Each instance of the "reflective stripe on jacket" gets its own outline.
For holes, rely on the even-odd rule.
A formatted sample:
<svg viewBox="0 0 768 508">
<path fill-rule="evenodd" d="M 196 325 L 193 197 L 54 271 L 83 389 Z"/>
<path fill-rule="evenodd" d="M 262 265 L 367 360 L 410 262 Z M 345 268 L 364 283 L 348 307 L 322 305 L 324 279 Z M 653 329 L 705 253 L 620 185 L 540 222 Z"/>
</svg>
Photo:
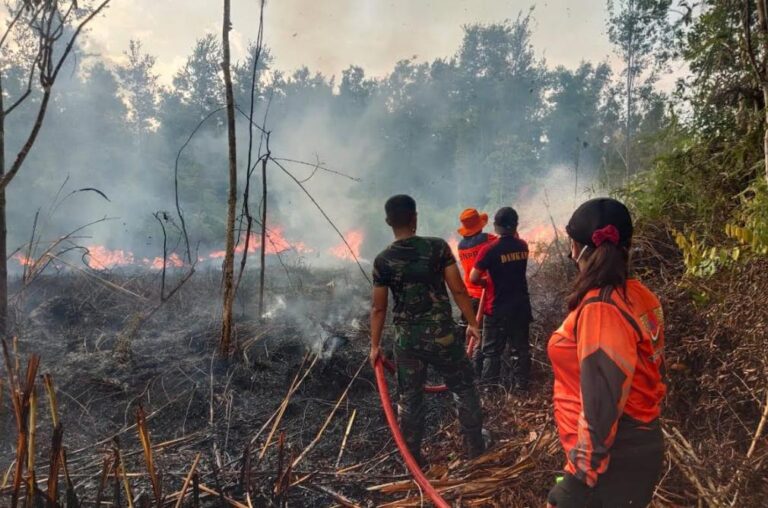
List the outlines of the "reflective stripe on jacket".
<svg viewBox="0 0 768 508">
<path fill-rule="evenodd" d="M 470 297 L 479 299 L 482 295 L 483 287 L 471 283 L 470 278 L 470 274 L 480 250 L 489 243 L 497 239 L 496 235 L 482 232 L 478 234 L 470 237 L 464 237 L 460 242 L 458 248 L 458 253 L 463 272 L 464 280 L 466 286 Z"/>
</svg>

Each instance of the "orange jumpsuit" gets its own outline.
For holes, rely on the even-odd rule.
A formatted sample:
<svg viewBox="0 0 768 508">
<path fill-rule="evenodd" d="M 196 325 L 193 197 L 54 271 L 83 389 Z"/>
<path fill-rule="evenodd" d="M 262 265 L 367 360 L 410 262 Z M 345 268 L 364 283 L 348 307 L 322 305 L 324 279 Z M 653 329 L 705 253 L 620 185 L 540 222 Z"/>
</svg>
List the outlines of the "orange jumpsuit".
<svg viewBox="0 0 768 508">
<path fill-rule="evenodd" d="M 665 394 L 663 353 L 664 337 L 662 308 L 656 296 L 638 280 L 628 280 L 625 292 L 613 288 L 595 289 L 586 294 L 578 308 L 571 312 L 549 341 L 548 350 L 554 373 L 554 414 L 561 442 L 567 457 L 565 470 L 593 488 L 601 475 L 608 469 L 613 446 L 618 434 L 623 442 L 643 442 L 653 429 L 657 433 L 661 401 Z"/>
</svg>

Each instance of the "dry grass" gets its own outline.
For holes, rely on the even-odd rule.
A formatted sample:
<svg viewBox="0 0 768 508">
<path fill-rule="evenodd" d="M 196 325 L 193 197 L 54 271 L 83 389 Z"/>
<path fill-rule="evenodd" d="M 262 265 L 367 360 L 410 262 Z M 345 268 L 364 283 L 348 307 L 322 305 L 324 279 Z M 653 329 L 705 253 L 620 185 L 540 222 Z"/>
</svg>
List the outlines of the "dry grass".
<svg viewBox="0 0 768 508">
<path fill-rule="evenodd" d="M 16 435 L 14 460 L 0 471 L 0 501 L 1 505 L 134 506 L 283 505 L 416 506 L 424 502 L 393 449 L 367 369 L 355 372 L 365 350 L 365 332 L 357 332 L 335 372 L 319 356 L 301 350 L 293 360 L 285 360 L 284 337 L 296 331 L 276 322 L 267 325 L 242 323 L 237 332 L 243 346 L 237 359 L 223 364 L 204 353 L 202 362 L 162 366 L 127 389 L 125 376 L 86 373 L 85 389 L 121 397 L 120 430 L 105 432 L 91 444 L 68 448 L 73 441 L 73 410 L 101 429 L 99 410 L 58 388 L 49 374 L 39 382 L 40 358 L 17 353 L 15 344 L 4 344 L 5 378 L 0 380 L 0 395 L 11 402 L 13 418 L 2 431 Z M 768 392 L 768 262 L 759 260 L 725 270 L 709 280 L 683 280 L 674 247 L 662 233 L 638 240 L 639 275 L 661 296 L 665 309 L 669 392 L 663 413 L 667 446 L 667 469 L 654 499 L 657 506 L 761 506 L 768 493 L 768 449 L 766 423 Z M 482 395 L 487 426 L 496 439 L 489 453 L 471 463 L 457 459 L 459 435 L 447 396 L 430 397 L 432 434 L 424 446 L 432 465 L 427 474 L 444 497 L 461 506 L 540 506 L 564 462 L 550 414 L 551 375 L 545 353 L 546 340 L 562 318 L 564 297 L 572 268 L 554 245 L 542 253 L 545 262 L 530 275 L 536 322 L 531 326 L 534 351 L 534 389 L 526 396 L 498 391 Z M 78 330 L 116 329 L 108 338 L 81 338 L 88 358 L 113 357 L 120 345 L 119 336 L 146 304 L 92 280 L 67 301 L 67 312 L 94 315 Z M 201 294 L 182 290 L 168 305 L 168 314 L 190 315 Z M 271 396 L 250 407 L 236 404 L 247 395 L 253 379 L 270 383 Z M 112 283 L 136 293 L 152 295 L 147 278 L 112 279 Z M 135 377 L 146 345 L 139 333 L 128 366 L 116 367 Z M 159 313 L 154 328 L 177 326 Z M 55 283 L 44 291 L 59 296 L 64 289 Z M 37 394 L 42 387 L 48 403 L 38 404 Z M 270 355 L 282 356 L 280 371 Z M 203 282 L 216 288 L 216 278 Z"/>
</svg>

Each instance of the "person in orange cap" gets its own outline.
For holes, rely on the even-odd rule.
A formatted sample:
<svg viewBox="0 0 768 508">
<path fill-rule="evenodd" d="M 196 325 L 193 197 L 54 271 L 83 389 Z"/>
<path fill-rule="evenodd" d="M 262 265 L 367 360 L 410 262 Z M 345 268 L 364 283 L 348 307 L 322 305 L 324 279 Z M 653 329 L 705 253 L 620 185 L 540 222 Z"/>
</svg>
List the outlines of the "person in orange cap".
<svg viewBox="0 0 768 508">
<path fill-rule="evenodd" d="M 470 282 L 470 274 L 474 265 L 479 252 L 488 244 L 497 239 L 496 235 L 483 232 L 483 228 L 488 224 L 488 214 L 479 212 L 474 208 L 467 208 L 460 215 L 461 226 L 457 231 L 463 237 L 458 246 L 458 253 L 464 276 L 464 281 L 473 304 L 473 309 L 477 312 L 484 287 Z M 479 347 L 475 347 L 473 354 L 473 362 L 477 377 L 481 375 L 483 360 Z M 466 328 L 467 324 L 463 317 L 460 322 L 462 327 Z"/>
</svg>

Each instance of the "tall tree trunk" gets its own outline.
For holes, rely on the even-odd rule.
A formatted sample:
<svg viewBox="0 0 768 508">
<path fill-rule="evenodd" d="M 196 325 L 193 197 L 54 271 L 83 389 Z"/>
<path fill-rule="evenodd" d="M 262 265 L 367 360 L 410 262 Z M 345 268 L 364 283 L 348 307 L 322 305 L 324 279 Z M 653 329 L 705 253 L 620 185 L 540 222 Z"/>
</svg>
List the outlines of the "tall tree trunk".
<svg viewBox="0 0 768 508">
<path fill-rule="evenodd" d="M 627 85 L 627 96 L 626 107 L 627 109 L 625 131 L 625 159 L 626 179 L 626 183 L 628 183 L 631 175 L 631 140 L 632 134 L 631 130 L 632 112 L 632 84 L 630 74 L 631 72 L 628 68 Z"/>
<path fill-rule="evenodd" d="M 222 65 L 225 85 L 228 135 L 229 181 L 228 208 L 226 231 L 226 242 L 223 272 L 223 282 L 224 286 L 222 328 L 220 347 L 222 354 L 229 354 L 232 338 L 232 320 L 233 306 L 235 294 L 234 277 L 235 220 L 237 196 L 237 177 L 235 111 L 231 73 L 229 32 L 231 28 L 231 0 L 224 0 L 224 7 L 222 36 L 223 46 L 223 60 Z"/>
<path fill-rule="evenodd" d="M 0 190 L 0 338 L 5 338 L 7 331 L 8 303 L 7 250 L 6 197 L 5 187 Z M 0 180 L 5 173 L 5 116 L 4 111 L 2 78 L 0 75 Z"/>
<path fill-rule="evenodd" d="M 265 261 L 267 234 L 267 203 L 268 199 L 267 188 L 267 171 L 268 156 L 262 160 L 262 196 L 261 237 L 260 264 L 259 304 L 259 320 L 264 316 L 264 300 L 265 272 L 266 268 Z"/>
<path fill-rule="evenodd" d="M 0 192 L 0 337 L 5 338 L 8 330 L 8 283 L 7 260 L 7 235 L 6 212 L 6 193 L 4 188 Z"/>
<path fill-rule="evenodd" d="M 768 78 L 766 66 L 766 62 L 768 59 L 768 5 L 766 5 L 766 0 L 758 0 L 757 5 L 758 21 L 761 38 L 763 67 L 762 65 L 762 73 L 758 72 L 758 77 L 761 82 L 764 98 L 765 125 L 764 142 L 764 146 L 765 176 L 768 181 Z"/>
<path fill-rule="evenodd" d="M 764 166 L 766 180 L 768 181 L 768 83 L 764 82 L 762 86 L 763 91 L 764 99 L 766 106 L 764 107 L 765 121 L 764 146 L 764 160 L 765 168 Z"/>
<path fill-rule="evenodd" d="M 628 10 L 630 17 L 630 27 L 628 44 L 627 61 L 626 93 L 627 97 L 626 104 L 625 149 L 626 182 L 628 185 L 631 174 L 631 142 L 632 134 L 631 130 L 632 122 L 632 97 L 634 82 L 634 34 L 635 24 L 634 11 L 635 7 L 634 0 L 630 0 L 628 6 Z"/>
</svg>

